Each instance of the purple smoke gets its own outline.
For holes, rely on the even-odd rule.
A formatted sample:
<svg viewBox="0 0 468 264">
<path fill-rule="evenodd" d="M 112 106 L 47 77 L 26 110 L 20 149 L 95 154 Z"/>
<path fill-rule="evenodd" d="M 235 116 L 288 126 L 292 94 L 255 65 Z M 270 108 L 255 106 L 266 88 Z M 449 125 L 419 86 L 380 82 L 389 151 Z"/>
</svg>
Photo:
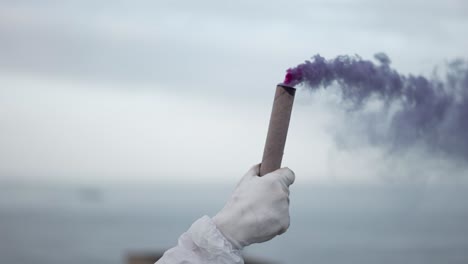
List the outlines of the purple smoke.
<svg viewBox="0 0 468 264">
<path fill-rule="evenodd" d="M 319 55 L 315 55 L 310 61 L 306 61 L 294 68 L 288 69 L 285 77 L 284 84 L 291 86 L 301 85 L 313 89 L 321 87 L 325 88 L 336 83 L 341 89 L 344 100 L 352 102 L 357 109 L 365 104 L 368 99 L 375 96 L 382 101 L 387 109 L 393 105 L 397 105 L 398 109 L 391 117 L 390 128 L 381 136 L 380 142 L 387 142 L 397 146 L 406 146 L 414 142 L 423 142 L 432 150 L 468 159 L 468 63 L 461 60 L 455 61 L 448 65 L 446 77 L 442 79 L 436 77 L 429 79 L 422 76 L 404 75 L 391 68 L 389 57 L 383 53 L 375 54 L 376 63 L 368 60 L 364 60 L 357 56 L 339 56 L 333 59 L 327 60 Z M 388 114 L 389 111 L 382 111 Z"/>
</svg>

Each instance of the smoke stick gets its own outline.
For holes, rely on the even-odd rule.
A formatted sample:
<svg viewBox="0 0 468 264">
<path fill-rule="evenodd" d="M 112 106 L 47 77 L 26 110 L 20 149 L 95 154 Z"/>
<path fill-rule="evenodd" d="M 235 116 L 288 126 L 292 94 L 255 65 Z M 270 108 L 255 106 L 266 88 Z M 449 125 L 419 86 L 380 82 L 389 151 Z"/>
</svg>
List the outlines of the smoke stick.
<svg viewBox="0 0 468 264">
<path fill-rule="evenodd" d="M 261 165 L 260 170 L 260 176 L 261 176 L 280 168 L 284 151 L 290 119 L 295 93 L 295 88 L 279 84 L 276 89 L 270 120 L 266 141 Z"/>
</svg>

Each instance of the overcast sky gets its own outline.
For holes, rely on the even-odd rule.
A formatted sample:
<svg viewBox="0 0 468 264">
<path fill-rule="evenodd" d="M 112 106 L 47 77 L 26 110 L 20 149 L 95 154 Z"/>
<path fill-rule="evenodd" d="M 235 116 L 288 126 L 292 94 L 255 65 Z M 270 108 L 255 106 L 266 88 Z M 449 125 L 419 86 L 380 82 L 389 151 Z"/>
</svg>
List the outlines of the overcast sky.
<svg viewBox="0 0 468 264">
<path fill-rule="evenodd" d="M 386 52 L 392 60 L 392 65 L 401 72 L 429 75 L 434 67 L 456 58 L 468 58 L 468 2 L 461 0 L 437 1 L 328 1 L 269 1 L 263 0 L 219 1 L 211 0 L 189 1 L 0 1 L 0 180 L 120 181 L 195 182 L 235 182 L 253 164 L 261 160 L 275 85 L 282 80 L 285 70 L 319 53 L 327 58 L 341 54 L 357 54 L 370 60 L 375 52 Z M 465 162 L 455 161 L 411 147 L 396 156 L 366 142 L 365 132 L 352 125 L 337 96 L 330 91 L 321 91 L 313 94 L 300 90 L 297 95 L 283 164 L 295 170 L 298 181 L 329 182 L 466 182 L 467 169 Z M 336 142 L 337 134 L 342 138 L 346 134 L 347 148 Z"/>
</svg>

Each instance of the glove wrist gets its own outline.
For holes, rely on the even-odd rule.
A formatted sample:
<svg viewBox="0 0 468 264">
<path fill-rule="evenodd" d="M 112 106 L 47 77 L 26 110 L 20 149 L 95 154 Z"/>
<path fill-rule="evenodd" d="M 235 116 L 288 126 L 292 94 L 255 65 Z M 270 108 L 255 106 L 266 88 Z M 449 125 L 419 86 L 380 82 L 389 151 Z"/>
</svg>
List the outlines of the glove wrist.
<svg viewBox="0 0 468 264">
<path fill-rule="evenodd" d="M 234 248 L 238 250 L 242 250 L 245 245 L 244 245 L 232 236 L 234 235 L 228 230 L 232 230 L 233 226 L 230 222 L 228 217 L 224 215 L 220 212 L 212 218 L 212 220 L 220 232 L 225 238 L 233 247 Z"/>
<path fill-rule="evenodd" d="M 231 244 L 223 235 L 216 226 L 211 218 L 207 216 L 203 216 L 203 217 L 194 222 L 190 228 L 179 238 L 178 246 L 171 249 L 165 252 L 163 257 L 157 263 L 165 264 L 166 263 L 193 263 L 216 264 L 244 264 L 244 262 L 240 251 L 234 248 Z"/>
</svg>

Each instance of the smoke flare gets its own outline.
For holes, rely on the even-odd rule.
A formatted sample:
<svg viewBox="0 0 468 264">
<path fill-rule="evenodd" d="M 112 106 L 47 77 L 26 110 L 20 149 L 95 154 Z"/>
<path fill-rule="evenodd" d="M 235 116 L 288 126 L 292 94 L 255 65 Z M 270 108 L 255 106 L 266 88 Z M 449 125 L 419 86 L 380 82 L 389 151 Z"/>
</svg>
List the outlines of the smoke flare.
<svg viewBox="0 0 468 264">
<path fill-rule="evenodd" d="M 390 143 L 394 146 L 404 146 L 416 142 L 424 142 L 430 149 L 464 159 L 468 159 L 468 62 L 461 60 L 456 60 L 448 64 L 445 78 L 441 79 L 435 76 L 431 79 L 420 76 L 401 74 L 394 69 L 390 67 L 391 62 L 388 56 L 382 52 L 375 55 L 376 62 L 364 60 L 358 56 L 340 56 L 328 60 L 318 55 L 296 67 L 288 69 L 283 83 L 290 86 L 302 85 L 310 89 L 325 88 L 335 84 L 339 85 L 344 100 L 352 103 L 358 110 L 371 98 L 377 98 L 383 102 L 385 110 L 393 107 L 398 110 L 392 112 L 388 129 L 384 134 L 380 134 L 381 141 Z M 391 111 L 382 111 L 382 114 L 388 115 Z"/>
</svg>

